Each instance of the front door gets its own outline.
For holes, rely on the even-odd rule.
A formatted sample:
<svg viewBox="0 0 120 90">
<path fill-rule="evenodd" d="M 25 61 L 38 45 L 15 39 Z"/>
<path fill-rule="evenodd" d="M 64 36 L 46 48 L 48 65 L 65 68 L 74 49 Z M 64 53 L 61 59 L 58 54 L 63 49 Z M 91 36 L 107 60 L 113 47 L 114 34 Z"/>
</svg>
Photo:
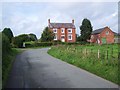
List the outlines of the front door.
<svg viewBox="0 0 120 90">
<path fill-rule="evenodd" d="M 65 36 L 61 36 L 61 41 L 64 42 L 65 42 Z"/>
<path fill-rule="evenodd" d="M 102 44 L 106 44 L 106 38 L 102 38 Z"/>
</svg>

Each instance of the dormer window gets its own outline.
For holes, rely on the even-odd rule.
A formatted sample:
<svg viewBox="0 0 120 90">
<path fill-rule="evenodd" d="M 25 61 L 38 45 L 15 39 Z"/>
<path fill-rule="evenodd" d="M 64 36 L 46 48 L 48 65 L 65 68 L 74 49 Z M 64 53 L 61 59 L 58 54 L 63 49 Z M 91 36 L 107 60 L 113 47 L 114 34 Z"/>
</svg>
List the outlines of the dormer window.
<svg viewBox="0 0 120 90">
<path fill-rule="evenodd" d="M 65 32 L 65 28 L 61 28 L 61 33 L 64 33 Z"/>
</svg>

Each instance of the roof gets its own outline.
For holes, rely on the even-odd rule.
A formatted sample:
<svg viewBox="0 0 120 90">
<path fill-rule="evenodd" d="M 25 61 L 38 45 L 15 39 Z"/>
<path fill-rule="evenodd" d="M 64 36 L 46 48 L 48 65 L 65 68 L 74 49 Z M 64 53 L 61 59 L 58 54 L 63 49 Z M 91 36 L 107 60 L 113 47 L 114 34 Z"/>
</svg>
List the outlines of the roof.
<svg viewBox="0 0 120 90">
<path fill-rule="evenodd" d="M 102 32 L 106 27 L 98 29 L 97 29 L 92 32 L 92 34 L 98 34 Z M 116 37 L 117 36 L 120 35 L 120 33 L 117 33 L 112 31 Z"/>
<path fill-rule="evenodd" d="M 98 29 L 97 29 L 92 32 L 92 34 L 98 34 L 102 32 L 105 28 L 106 27 Z"/>
<path fill-rule="evenodd" d="M 113 32 L 115 36 L 120 36 L 120 33 Z"/>
<path fill-rule="evenodd" d="M 75 28 L 75 25 L 72 23 L 50 23 L 50 28 Z"/>
</svg>

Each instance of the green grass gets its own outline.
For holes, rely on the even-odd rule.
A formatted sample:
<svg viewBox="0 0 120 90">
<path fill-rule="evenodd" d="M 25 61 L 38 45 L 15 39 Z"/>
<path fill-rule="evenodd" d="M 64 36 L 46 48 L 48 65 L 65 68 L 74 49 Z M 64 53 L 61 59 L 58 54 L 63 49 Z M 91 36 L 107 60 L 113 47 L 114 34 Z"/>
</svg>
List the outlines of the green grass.
<svg viewBox="0 0 120 90">
<path fill-rule="evenodd" d="M 101 45 L 103 46 L 95 45 L 64 45 L 54 46 L 47 52 L 51 55 L 64 61 L 74 65 L 78 67 L 82 68 L 90 72 L 95 74 L 108 80 L 118 84 L 118 45 L 116 44 L 112 45 Z M 98 56 L 98 48 L 100 52 L 100 55 L 98 59 Z M 107 56 L 107 49 L 108 51 L 108 59 Z"/>
<path fill-rule="evenodd" d="M 22 50 L 14 49 L 13 48 L 10 52 L 5 55 L 2 55 L 2 87 L 4 87 L 6 83 L 10 72 L 12 67 L 12 63 L 13 63 L 15 58 L 18 53 L 22 52 Z"/>
</svg>

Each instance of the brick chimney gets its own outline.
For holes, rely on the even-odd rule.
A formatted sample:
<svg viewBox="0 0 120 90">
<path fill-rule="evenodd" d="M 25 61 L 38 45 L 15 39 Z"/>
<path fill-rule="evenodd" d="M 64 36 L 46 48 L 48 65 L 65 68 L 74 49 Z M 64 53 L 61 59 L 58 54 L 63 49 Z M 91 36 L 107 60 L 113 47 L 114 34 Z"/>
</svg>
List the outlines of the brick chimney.
<svg viewBox="0 0 120 90">
<path fill-rule="evenodd" d="M 72 24 L 74 24 L 74 18 L 72 21 Z"/>
<path fill-rule="evenodd" d="M 50 25 L 50 19 L 48 19 L 48 28 Z"/>
</svg>

